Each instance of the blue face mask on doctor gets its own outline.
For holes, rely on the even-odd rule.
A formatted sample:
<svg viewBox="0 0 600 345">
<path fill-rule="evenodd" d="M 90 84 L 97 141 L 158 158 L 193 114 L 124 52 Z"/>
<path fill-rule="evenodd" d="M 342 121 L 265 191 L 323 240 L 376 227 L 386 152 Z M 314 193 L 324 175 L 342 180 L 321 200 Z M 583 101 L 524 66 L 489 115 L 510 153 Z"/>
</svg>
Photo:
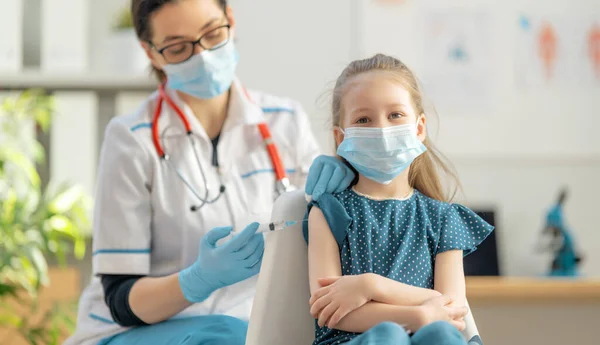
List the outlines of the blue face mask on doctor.
<svg viewBox="0 0 600 345">
<path fill-rule="evenodd" d="M 388 184 L 405 170 L 416 158 L 427 150 L 425 146 L 417 136 L 417 124 L 407 124 L 383 128 L 353 127 L 346 128 L 344 138 L 337 150 L 337 154 L 345 159 L 362 175 L 381 184 Z"/>
<path fill-rule="evenodd" d="M 222 94 L 230 88 L 235 76 L 235 72 L 239 59 L 239 55 L 232 40 L 230 40 L 219 48 L 212 50 L 206 50 L 181 63 L 175 64 L 168 64 L 162 68 L 167 76 L 167 86 L 171 88 L 201 99 L 209 99 Z"/>
</svg>

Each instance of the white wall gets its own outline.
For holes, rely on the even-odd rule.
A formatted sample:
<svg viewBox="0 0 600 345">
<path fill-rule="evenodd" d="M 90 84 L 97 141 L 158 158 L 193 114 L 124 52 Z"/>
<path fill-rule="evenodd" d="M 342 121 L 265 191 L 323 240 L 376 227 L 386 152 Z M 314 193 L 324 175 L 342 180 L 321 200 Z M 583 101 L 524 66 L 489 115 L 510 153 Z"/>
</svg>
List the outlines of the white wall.
<svg viewBox="0 0 600 345">
<path fill-rule="evenodd" d="M 313 123 L 313 127 L 322 148 L 328 150 L 332 148 L 332 141 L 329 130 L 329 108 L 327 92 L 331 90 L 337 76 L 351 58 L 357 57 L 356 43 L 352 34 L 356 29 L 354 0 L 314 0 L 292 1 L 268 0 L 231 0 L 237 22 L 237 44 L 240 51 L 241 58 L 238 74 L 247 87 L 261 89 L 282 96 L 295 98 L 303 104 Z"/>
</svg>

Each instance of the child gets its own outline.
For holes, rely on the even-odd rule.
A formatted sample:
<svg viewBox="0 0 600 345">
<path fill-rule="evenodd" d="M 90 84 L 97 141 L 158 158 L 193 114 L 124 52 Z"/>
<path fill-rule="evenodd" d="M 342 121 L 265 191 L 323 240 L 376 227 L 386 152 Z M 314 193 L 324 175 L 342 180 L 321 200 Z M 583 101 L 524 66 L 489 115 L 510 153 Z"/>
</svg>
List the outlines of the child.
<svg viewBox="0 0 600 345">
<path fill-rule="evenodd" d="M 311 312 L 316 319 L 316 345 L 335 344 L 383 344 L 396 345 L 413 344 L 442 345 L 467 344 L 460 332 L 465 326 L 463 317 L 467 314 L 463 256 L 472 253 L 494 228 L 464 206 L 447 203 L 438 171 L 450 171 L 433 149 L 426 132 L 426 119 L 416 78 L 403 63 L 391 57 L 377 55 L 371 58 L 353 62 L 343 71 L 335 86 L 332 106 L 334 131 L 338 154 L 358 172 L 358 179 L 354 186 L 339 193 L 323 195 L 319 201 L 309 205 L 303 234 L 309 245 L 309 269 L 311 297 Z"/>
</svg>

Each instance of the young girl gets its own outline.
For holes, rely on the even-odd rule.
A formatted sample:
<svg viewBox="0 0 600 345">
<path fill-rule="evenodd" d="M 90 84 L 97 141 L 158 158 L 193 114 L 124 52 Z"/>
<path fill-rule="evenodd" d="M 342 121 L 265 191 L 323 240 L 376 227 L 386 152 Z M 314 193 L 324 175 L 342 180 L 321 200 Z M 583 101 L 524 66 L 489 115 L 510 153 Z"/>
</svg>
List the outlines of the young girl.
<svg viewBox="0 0 600 345">
<path fill-rule="evenodd" d="M 450 204 L 444 195 L 439 170 L 450 172 L 432 147 L 426 132 L 426 119 L 416 78 L 403 63 L 391 57 L 378 55 L 371 58 L 353 62 L 343 71 L 335 86 L 332 110 L 337 153 L 359 173 L 355 186 L 339 193 L 323 195 L 320 200 L 309 205 L 304 235 L 309 245 L 309 268 L 311 299 L 311 312 L 317 320 L 315 345 L 334 344 L 388 344 L 393 345 L 416 344 L 467 344 L 460 332 L 465 327 L 463 317 L 467 314 L 463 256 L 474 251 L 493 229 L 472 211 L 458 204 Z"/>
</svg>

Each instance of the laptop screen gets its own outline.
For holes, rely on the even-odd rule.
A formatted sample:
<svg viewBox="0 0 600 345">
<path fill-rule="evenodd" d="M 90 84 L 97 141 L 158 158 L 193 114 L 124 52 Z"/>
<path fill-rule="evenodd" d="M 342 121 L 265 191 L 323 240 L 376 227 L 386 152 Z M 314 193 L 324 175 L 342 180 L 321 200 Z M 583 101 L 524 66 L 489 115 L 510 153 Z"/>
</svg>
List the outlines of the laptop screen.
<svg viewBox="0 0 600 345">
<path fill-rule="evenodd" d="M 496 276 L 500 275 L 499 268 L 496 235 L 499 229 L 495 228 L 493 232 L 480 244 L 475 252 L 464 258 L 464 270 L 466 276 Z M 495 220 L 495 212 L 492 210 L 479 210 L 475 209 L 474 211 L 487 222 L 493 226 L 496 227 Z"/>
</svg>

